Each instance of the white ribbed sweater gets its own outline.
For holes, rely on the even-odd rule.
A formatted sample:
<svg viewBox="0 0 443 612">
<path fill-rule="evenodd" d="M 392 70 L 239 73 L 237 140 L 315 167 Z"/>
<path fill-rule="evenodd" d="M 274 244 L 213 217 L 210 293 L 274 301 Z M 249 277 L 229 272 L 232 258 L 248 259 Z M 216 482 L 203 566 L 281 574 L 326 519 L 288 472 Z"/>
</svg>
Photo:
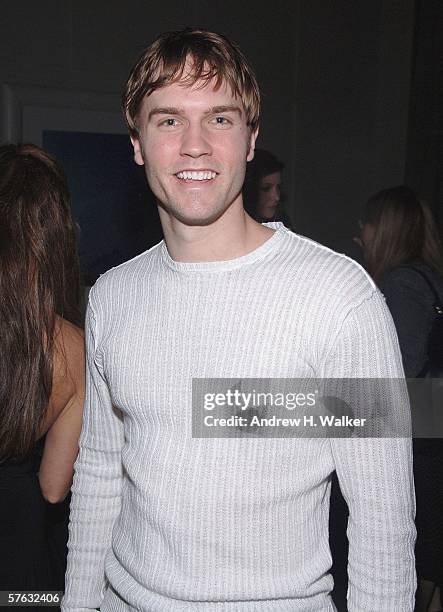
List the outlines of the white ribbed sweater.
<svg viewBox="0 0 443 612">
<path fill-rule="evenodd" d="M 191 385 L 193 377 L 235 378 L 248 377 L 395 377 L 403 375 L 394 327 L 380 293 L 362 269 L 352 261 L 279 226 L 268 242 L 245 256 L 225 262 L 179 263 L 171 259 L 163 243 L 103 275 L 91 291 L 87 322 L 88 376 L 85 416 L 73 486 L 66 593 L 62 610 L 142 610 L 152 612 L 216 612 L 333 611 L 328 540 L 329 476 L 335 468 L 350 509 L 349 611 L 412 612 L 415 583 L 413 552 L 415 532 L 410 440 L 400 439 L 192 439 L 191 434 Z M 392 409 L 402 413 L 409 408 L 399 401 Z"/>
</svg>

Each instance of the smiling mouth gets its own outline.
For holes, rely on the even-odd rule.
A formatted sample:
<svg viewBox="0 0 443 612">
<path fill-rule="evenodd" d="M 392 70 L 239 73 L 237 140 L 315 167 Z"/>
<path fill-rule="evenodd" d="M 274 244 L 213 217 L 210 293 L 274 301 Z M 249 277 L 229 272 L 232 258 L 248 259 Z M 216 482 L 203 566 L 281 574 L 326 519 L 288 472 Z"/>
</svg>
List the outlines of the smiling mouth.
<svg viewBox="0 0 443 612">
<path fill-rule="evenodd" d="M 175 174 L 178 179 L 186 181 L 206 181 L 213 180 L 217 176 L 217 172 L 207 170 L 197 171 L 192 171 L 186 170 L 188 171 L 181 171 Z"/>
</svg>

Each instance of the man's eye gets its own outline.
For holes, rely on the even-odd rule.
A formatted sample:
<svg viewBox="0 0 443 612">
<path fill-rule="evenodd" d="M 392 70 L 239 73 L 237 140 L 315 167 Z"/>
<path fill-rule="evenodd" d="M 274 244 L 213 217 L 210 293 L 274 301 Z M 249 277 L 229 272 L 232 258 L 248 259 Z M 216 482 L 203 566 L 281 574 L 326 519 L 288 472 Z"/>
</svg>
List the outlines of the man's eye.
<svg viewBox="0 0 443 612">
<path fill-rule="evenodd" d="M 173 127 L 179 124 L 176 118 L 168 118 L 164 120 L 163 120 L 160 125 L 169 127 Z"/>
<path fill-rule="evenodd" d="M 216 116 L 218 117 L 215 117 L 210 121 L 214 124 L 222 126 L 227 126 L 232 124 L 232 122 L 226 117 L 220 116 Z"/>
</svg>

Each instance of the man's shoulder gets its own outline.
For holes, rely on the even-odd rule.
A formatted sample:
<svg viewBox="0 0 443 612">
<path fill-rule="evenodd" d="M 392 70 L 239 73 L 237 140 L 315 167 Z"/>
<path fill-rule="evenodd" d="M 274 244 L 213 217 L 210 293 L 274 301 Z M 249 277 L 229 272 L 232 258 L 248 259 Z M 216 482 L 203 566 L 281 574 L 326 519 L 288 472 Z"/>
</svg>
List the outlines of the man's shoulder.
<svg viewBox="0 0 443 612">
<path fill-rule="evenodd" d="M 322 295 L 337 295 L 344 299 L 357 300 L 373 294 L 377 289 L 373 280 L 360 264 L 351 258 L 311 239 L 288 231 L 286 239 L 286 246 L 282 253 L 282 257 L 285 262 L 285 268 L 297 278 L 297 285 L 300 290 L 300 282 L 307 287 L 315 286 Z"/>
<path fill-rule="evenodd" d="M 112 268 L 100 276 L 92 288 L 90 294 L 90 298 L 98 295 L 102 296 L 111 294 L 115 296 L 116 292 L 120 293 L 130 291 L 134 283 L 139 283 L 150 274 L 150 270 L 155 265 L 161 249 L 162 241 L 149 249 L 129 260 L 122 263 L 117 266 Z"/>
</svg>

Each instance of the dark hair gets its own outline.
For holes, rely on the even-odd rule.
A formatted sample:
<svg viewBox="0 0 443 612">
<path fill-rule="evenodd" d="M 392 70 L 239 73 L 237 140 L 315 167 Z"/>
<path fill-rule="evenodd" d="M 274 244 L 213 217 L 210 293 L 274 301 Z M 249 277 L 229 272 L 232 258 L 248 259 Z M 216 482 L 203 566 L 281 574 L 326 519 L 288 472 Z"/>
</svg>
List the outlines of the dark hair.
<svg viewBox="0 0 443 612">
<path fill-rule="evenodd" d="M 366 204 L 364 222 L 368 223 L 374 227 L 375 231 L 373 239 L 365 247 L 365 258 L 368 271 L 376 281 L 386 272 L 396 266 L 421 261 L 437 272 L 443 274 L 443 252 L 438 230 L 430 208 L 427 204 L 419 200 L 415 193 L 409 188 L 403 185 L 382 190 L 370 198 Z"/>
<path fill-rule="evenodd" d="M 257 209 L 259 192 L 260 181 L 265 177 L 276 172 L 281 172 L 284 168 L 284 164 L 276 158 L 273 154 L 266 150 L 262 149 L 255 149 L 254 157 L 247 165 L 244 185 L 243 188 L 243 201 L 246 212 L 256 220 L 261 220 Z"/>
<path fill-rule="evenodd" d="M 76 229 L 71 215 L 67 182 L 62 170 L 56 160 L 42 149 L 30 144 L 17 145 L 0 145 L 0 411 L 0 457 L 25 457 L 32 448 L 47 408 L 52 389 L 54 338 L 57 315 L 75 323 L 81 321 L 77 308 L 79 300 L 79 270 L 76 252 Z"/>
<path fill-rule="evenodd" d="M 253 70 L 238 46 L 222 35 L 204 30 L 188 28 L 181 31 L 167 32 L 159 36 L 143 53 L 131 71 L 124 90 L 122 105 L 124 114 L 131 135 L 137 135 L 137 117 L 144 98 L 159 88 L 179 81 L 191 86 L 198 81 L 208 82 L 214 79 L 216 90 L 225 82 L 230 88 L 233 94 L 241 99 L 245 110 L 247 123 L 253 131 L 258 128 L 260 108 L 260 93 L 257 81 Z M 193 59 L 192 74 L 183 75 L 186 63 L 189 58 Z"/>
</svg>

